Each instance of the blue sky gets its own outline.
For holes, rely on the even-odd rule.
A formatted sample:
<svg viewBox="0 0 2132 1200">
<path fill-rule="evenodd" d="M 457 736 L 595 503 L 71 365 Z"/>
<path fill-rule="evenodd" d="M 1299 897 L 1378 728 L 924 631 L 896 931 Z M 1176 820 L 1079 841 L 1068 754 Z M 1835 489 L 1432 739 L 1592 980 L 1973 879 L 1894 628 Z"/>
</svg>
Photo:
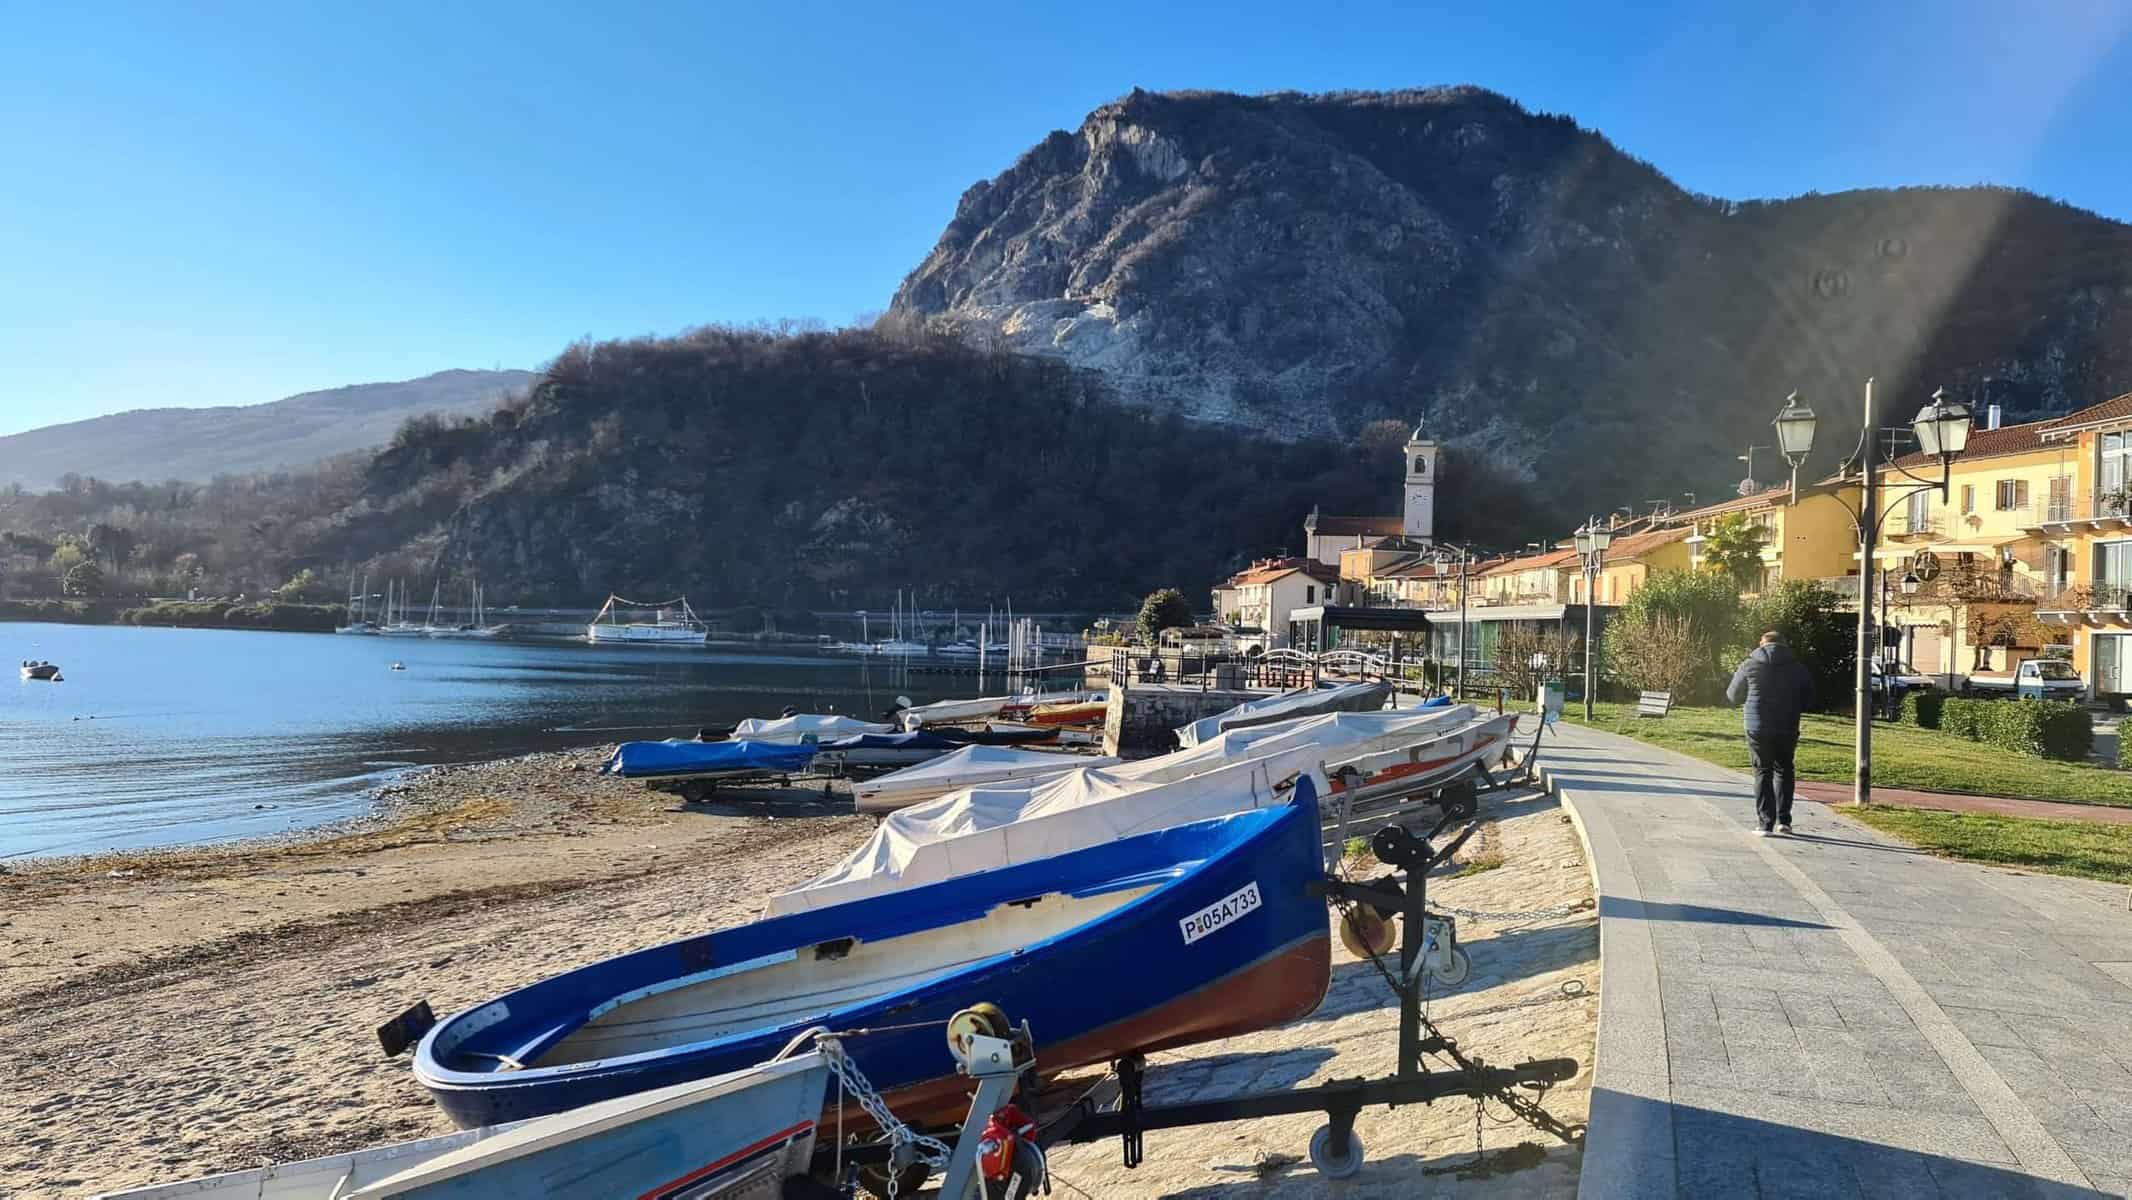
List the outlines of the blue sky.
<svg viewBox="0 0 2132 1200">
<path fill-rule="evenodd" d="M 1322 90 L 1475 82 L 1594 127 L 1692 189 L 1740 199 L 1907 183 L 2015 183 L 2132 221 L 2132 4 L 1643 4 L 1598 16 L 1595 5 L 1377 4 L 710 4 L 364 3 L 61 4 L 0 0 L 0 433 L 136 407 L 255 403 L 300 391 L 462 367 L 537 366 L 572 339 L 671 332 L 705 322 L 811 315 L 837 324 L 879 307 L 930 247 L 968 184 L 1001 171 L 1027 146 L 1133 87 Z"/>
</svg>

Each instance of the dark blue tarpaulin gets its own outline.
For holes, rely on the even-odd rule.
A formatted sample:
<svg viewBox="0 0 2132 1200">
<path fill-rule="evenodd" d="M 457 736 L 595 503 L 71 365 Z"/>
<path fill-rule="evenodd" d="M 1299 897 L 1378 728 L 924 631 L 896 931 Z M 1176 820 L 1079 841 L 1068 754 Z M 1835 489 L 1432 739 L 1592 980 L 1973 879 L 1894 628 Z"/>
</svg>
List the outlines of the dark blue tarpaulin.
<svg viewBox="0 0 2132 1200">
<path fill-rule="evenodd" d="M 650 777 L 734 773 L 793 773 L 806 769 L 819 749 L 815 746 L 742 740 L 711 742 L 676 740 L 621 743 L 602 772 L 625 777 Z"/>
</svg>

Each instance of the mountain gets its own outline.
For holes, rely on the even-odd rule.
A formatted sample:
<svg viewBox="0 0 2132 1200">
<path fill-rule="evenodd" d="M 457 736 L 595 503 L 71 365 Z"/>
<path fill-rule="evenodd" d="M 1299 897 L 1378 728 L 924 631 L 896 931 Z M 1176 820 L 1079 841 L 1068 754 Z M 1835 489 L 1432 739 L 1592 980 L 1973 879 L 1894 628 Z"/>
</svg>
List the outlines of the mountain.
<svg viewBox="0 0 2132 1200">
<path fill-rule="evenodd" d="M 1856 438 L 1864 379 L 1875 376 L 1889 424 L 1902 424 L 1937 385 L 1973 405 L 2001 404 L 2009 420 L 2067 410 L 2132 388 L 2132 227 L 2025 193 L 1989 188 L 1916 188 L 1740 203 L 1689 193 L 1596 133 L 1476 88 L 1323 95 L 1136 92 L 1092 112 L 1076 132 L 1053 132 L 997 177 L 969 188 L 935 248 L 895 293 L 889 320 L 957 329 L 968 338 L 1097 370 L 1132 404 L 1284 435 L 1349 435 L 1375 419 L 1421 420 L 1449 446 L 1444 504 L 1456 504 L 1459 456 L 1490 458 L 1534 482 L 1534 509 L 1558 520 L 1698 488 L 1706 498 L 1738 478 L 1735 455 L 1772 441 L 1769 419 L 1795 388 L 1824 417 L 1817 458 L 1833 464 Z"/>
<path fill-rule="evenodd" d="M 384 445 L 404 421 L 420 415 L 453 416 L 484 411 L 538 378 L 531 372 L 512 370 L 446 370 L 414 380 L 357 385 L 296 395 L 274 402 L 244 406 L 142 409 L 41 428 L 0 438 L 0 482 L 45 490 L 69 473 L 111 480 L 204 480 L 220 474 L 242 474 L 310 463 L 329 456 Z"/>
</svg>

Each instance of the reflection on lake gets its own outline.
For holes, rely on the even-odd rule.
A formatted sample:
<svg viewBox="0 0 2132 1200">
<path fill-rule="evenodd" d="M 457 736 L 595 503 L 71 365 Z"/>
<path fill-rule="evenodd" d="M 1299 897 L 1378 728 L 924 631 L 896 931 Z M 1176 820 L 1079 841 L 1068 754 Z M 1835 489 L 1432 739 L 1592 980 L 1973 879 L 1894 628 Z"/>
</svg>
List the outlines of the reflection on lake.
<svg viewBox="0 0 2132 1200">
<path fill-rule="evenodd" d="M 976 676 L 904 676 L 881 663 L 798 654 L 764 654 L 697 648 L 598 648 L 572 643 L 457 641 L 235 631 L 0 623 L 5 659 L 44 658 L 62 665 L 65 683 L 0 683 L 0 858 L 204 841 L 284 831 L 361 813 L 367 789 L 406 766 L 474 761 L 621 740 L 692 735 L 701 725 L 776 714 L 784 706 L 873 717 L 902 693 L 919 701 L 978 693 Z"/>
</svg>

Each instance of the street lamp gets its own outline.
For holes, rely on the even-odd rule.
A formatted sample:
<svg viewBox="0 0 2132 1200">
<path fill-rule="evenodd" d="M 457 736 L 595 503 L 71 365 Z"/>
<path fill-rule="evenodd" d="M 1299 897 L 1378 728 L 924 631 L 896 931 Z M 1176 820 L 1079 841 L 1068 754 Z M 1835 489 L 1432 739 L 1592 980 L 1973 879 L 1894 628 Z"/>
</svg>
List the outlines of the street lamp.
<svg viewBox="0 0 2132 1200">
<path fill-rule="evenodd" d="M 1938 481 L 1924 479 L 1895 464 L 1892 455 L 1881 454 L 1872 378 L 1866 381 L 1864 419 L 1857 447 L 1842 469 L 1846 475 L 1854 461 L 1860 469 L 1861 502 L 1852 512 L 1856 525 L 1860 568 L 1859 605 L 1856 650 L 1854 712 L 1855 732 L 1854 803 L 1871 803 L 1871 778 L 1873 622 L 1870 601 L 1873 591 L 1875 567 L 1873 553 L 1881 523 L 1895 507 L 1881 503 L 1879 469 L 1888 468 L 1914 482 L 1893 499 L 1903 500 L 1918 493 L 1937 491 L 1944 501 L 1950 494 L 1952 461 L 1966 449 L 1971 420 L 1967 408 L 1938 389 L 1910 423 L 1922 451 L 1939 459 L 1942 475 Z M 1814 412 L 1793 392 L 1774 421 L 1780 446 L 1794 470 L 1792 502 L 1797 503 L 1796 471 L 1811 449 L 1816 420 Z M 1905 595 L 1914 595 L 1917 577 L 1912 572 L 1901 581 Z"/>
<path fill-rule="evenodd" d="M 1790 490 L 1795 501 L 1798 469 L 1804 462 L 1811 449 L 1817 420 L 1811 408 L 1799 401 L 1798 393 L 1794 391 L 1787 397 L 1785 405 L 1773 421 L 1781 453 L 1791 468 Z"/>
<path fill-rule="evenodd" d="M 1594 692 L 1593 640 L 1594 634 L 1595 578 L 1602 567 L 1606 552 L 1614 536 L 1612 528 L 1602 525 L 1594 515 L 1574 533 L 1575 551 L 1581 556 L 1585 583 L 1584 593 L 1586 624 L 1585 632 L 1583 698 L 1585 719 L 1589 724 L 1593 718 Z"/>
</svg>

